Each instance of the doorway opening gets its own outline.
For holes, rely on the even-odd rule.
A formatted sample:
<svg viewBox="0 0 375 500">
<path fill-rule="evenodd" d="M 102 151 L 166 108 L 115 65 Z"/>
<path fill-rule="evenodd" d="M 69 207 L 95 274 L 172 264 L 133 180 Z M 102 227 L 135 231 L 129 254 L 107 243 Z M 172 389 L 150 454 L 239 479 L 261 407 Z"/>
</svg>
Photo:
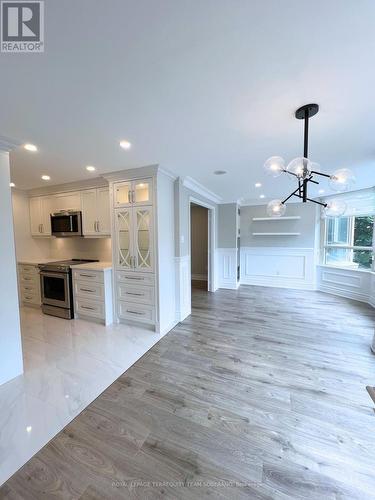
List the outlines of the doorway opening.
<svg viewBox="0 0 375 500">
<path fill-rule="evenodd" d="M 194 289 L 209 290 L 209 209 L 192 202 L 190 205 L 190 244 L 191 266 L 191 288 Z"/>
</svg>

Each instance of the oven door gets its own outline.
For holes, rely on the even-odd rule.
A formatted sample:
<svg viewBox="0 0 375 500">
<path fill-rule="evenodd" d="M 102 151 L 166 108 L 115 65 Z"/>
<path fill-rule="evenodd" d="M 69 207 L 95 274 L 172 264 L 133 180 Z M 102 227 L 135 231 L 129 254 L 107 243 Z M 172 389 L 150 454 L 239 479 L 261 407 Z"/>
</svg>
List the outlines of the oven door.
<svg viewBox="0 0 375 500">
<path fill-rule="evenodd" d="M 64 273 L 41 271 L 40 274 L 41 283 L 42 303 L 46 305 L 50 305 L 70 309 L 71 306 L 69 280 L 69 274 Z"/>
<path fill-rule="evenodd" d="M 82 217 L 81 212 L 77 212 L 73 213 L 64 213 L 51 215 L 51 227 L 52 235 L 58 237 L 63 237 L 82 236 Z"/>
</svg>

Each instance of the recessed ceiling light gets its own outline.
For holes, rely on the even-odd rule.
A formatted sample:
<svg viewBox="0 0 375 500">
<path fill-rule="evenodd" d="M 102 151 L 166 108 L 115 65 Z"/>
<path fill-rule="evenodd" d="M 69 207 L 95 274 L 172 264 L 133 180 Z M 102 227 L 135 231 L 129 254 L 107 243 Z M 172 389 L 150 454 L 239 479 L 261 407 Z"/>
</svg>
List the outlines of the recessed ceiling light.
<svg viewBox="0 0 375 500">
<path fill-rule="evenodd" d="M 131 144 L 130 142 L 126 140 L 122 140 L 121 142 L 120 140 L 120 147 L 126 150 L 130 149 L 131 148 Z"/>
<path fill-rule="evenodd" d="M 97 169 L 93 166 L 89 165 L 90 166 L 86 166 L 86 170 L 90 172 L 93 172 Z"/>
<path fill-rule="evenodd" d="M 216 170 L 212 173 L 214 173 L 214 175 L 225 175 L 227 172 L 224 170 Z"/>
<path fill-rule="evenodd" d="M 255 183 L 255 187 L 258 188 L 262 187 L 262 184 L 260 182 L 256 182 L 258 183 Z"/>
<path fill-rule="evenodd" d="M 323 189 L 319 189 L 318 193 L 320 194 L 324 194 L 325 190 Z"/>
<path fill-rule="evenodd" d="M 29 434 L 32 430 L 32 426 L 27 426 L 26 429 L 26 430 Z"/>
<path fill-rule="evenodd" d="M 41 179 L 45 181 L 49 181 L 50 180 L 50 176 L 48 175 L 43 175 L 42 174 Z"/>
<path fill-rule="evenodd" d="M 31 152 L 35 152 L 39 149 L 36 148 L 38 147 L 33 144 L 28 143 L 24 145 L 24 149 L 26 149 L 26 150 Z"/>
<path fill-rule="evenodd" d="M 9 185 L 11 188 L 15 187 L 15 183 L 11 182 L 10 183 Z"/>
<path fill-rule="evenodd" d="M 262 193 L 260 196 L 261 199 L 264 199 L 265 197 L 264 193 L 263 195 Z"/>
</svg>

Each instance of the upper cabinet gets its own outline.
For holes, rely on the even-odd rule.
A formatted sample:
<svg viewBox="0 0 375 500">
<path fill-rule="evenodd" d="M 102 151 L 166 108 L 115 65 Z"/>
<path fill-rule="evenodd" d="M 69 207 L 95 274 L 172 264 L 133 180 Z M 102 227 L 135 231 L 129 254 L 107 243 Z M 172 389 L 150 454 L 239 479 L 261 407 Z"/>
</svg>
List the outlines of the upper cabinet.
<svg viewBox="0 0 375 500">
<path fill-rule="evenodd" d="M 33 236 L 44 237 L 51 236 L 51 225 L 50 216 L 52 209 L 52 198 L 45 196 L 41 196 L 39 197 L 34 197 L 30 198 L 30 221 L 31 235 Z"/>
<path fill-rule="evenodd" d="M 111 230 L 109 190 L 108 186 L 86 190 L 63 193 L 58 193 L 45 196 L 39 196 L 31 197 L 29 201 L 31 235 L 37 237 L 46 237 L 51 236 L 51 221 L 50 217 L 53 213 L 70 210 L 77 211 L 82 211 L 83 233 L 84 236 L 95 237 L 111 236 Z"/>
<path fill-rule="evenodd" d="M 114 207 L 116 208 L 134 206 L 153 205 L 153 183 L 151 178 L 147 178 L 145 179 L 141 179 L 116 183 L 116 186 L 114 192 Z"/>
<path fill-rule="evenodd" d="M 101 236 L 109 236 L 111 232 L 110 215 L 109 189 L 105 187 L 103 188 L 94 189 L 82 191 L 81 195 L 82 207 L 83 232 L 84 236 L 92 236 L 96 237 Z"/>
</svg>

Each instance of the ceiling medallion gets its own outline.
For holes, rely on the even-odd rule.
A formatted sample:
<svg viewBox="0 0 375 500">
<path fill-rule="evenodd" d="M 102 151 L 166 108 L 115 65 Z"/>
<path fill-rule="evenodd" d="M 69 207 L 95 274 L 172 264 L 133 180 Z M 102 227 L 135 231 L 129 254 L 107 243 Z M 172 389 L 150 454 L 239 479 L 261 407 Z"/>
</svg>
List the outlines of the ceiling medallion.
<svg viewBox="0 0 375 500">
<path fill-rule="evenodd" d="M 283 158 L 279 156 L 274 156 L 268 159 L 264 164 L 264 168 L 267 173 L 275 178 L 285 173 L 293 178 L 298 182 L 298 188 L 283 200 L 276 199 L 271 201 L 267 206 L 267 212 L 270 216 L 277 217 L 281 217 L 286 211 L 286 202 L 293 197 L 297 197 L 301 199 L 303 203 L 312 202 L 324 207 L 326 215 L 331 216 L 340 216 L 344 214 L 346 209 L 346 204 L 340 200 L 333 200 L 327 203 L 323 203 L 308 197 L 308 189 L 309 183 L 320 184 L 314 176 L 321 176 L 329 179 L 330 187 L 336 191 L 346 191 L 354 184 L 355 178 L 352 172 L 348 169 L 344 168 L 336 170 L 332 175 L 326 174 L 319 171 L 319 164 L 312 162 L 308 159 L 308 135 L 309 119 L 318 113 L 319 109 L 318 104 L 308 104 L 299 108 L 295 113 L 295 117 L 300 120 L 304 120 L 304 150 L 303 157 L 299 157 L 294 159 L 286 166 Z"/>
</svg>

